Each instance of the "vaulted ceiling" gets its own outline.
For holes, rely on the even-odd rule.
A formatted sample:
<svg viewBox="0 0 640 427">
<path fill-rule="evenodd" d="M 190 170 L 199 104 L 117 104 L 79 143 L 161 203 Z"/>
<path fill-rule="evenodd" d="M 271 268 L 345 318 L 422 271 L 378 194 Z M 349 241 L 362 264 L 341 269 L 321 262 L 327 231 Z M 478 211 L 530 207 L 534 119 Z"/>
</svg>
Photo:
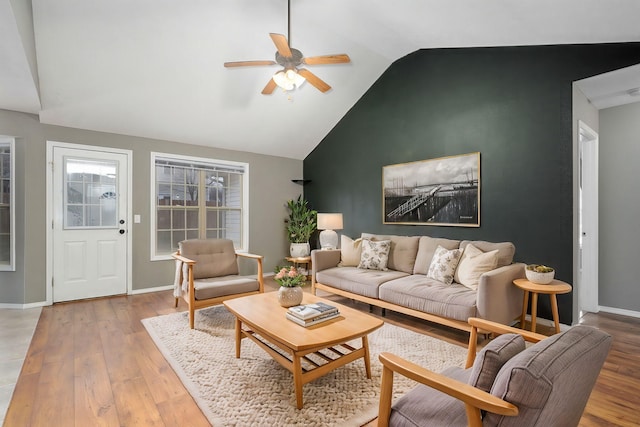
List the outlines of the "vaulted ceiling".
<svg viewBox="0 0 640 427">
<path fill-rule="evenodd" d="M 0 108 L 37 114 L 43 123 L 303 159 L 351 108 L 392 62 L 420 48 L 499 46 L 640 41 L 640 3 L 636 0 L 385 0 L 291 0 L 291 45 L 309 56 L 347 52 L 352 63 L 306 67 L 333 87 L 323 94 L 307 83 L 293 92 L 276 91 L 268 97 L 259 93 L 279 66 L 223 68 L 224 61 L 273 59 L 276 50 L 268 33 L 287 34 L 287 0 L 0 0 Z M 640 73 L 630 73 L 640 87 Z"/>
</svg>

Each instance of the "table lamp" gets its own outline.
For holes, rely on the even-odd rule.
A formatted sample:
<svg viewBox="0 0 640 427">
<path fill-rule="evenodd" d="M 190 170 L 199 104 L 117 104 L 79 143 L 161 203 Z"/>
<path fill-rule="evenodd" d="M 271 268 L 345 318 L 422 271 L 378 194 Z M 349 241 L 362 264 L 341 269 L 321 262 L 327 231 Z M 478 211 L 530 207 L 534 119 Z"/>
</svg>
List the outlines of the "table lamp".
<svg viewBox="0 0 640 427">
<path fill-rule="evenodd" d="M 317 227 L 321 232 L 319 236 L 321 249 L 336 249 L 338 245 L 338 234 L 333 230 L 339 230 L 343 229 L 343 218 L 341 213 L 318 213 L 317 218 Z"/>
</svg>

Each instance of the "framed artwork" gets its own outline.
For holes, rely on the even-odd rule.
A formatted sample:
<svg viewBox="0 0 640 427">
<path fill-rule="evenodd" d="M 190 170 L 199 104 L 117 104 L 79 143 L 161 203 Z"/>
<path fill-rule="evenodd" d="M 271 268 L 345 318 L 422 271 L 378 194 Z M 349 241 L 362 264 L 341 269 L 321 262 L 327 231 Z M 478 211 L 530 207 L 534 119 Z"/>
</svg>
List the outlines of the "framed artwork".
<svg viewBox="0 0 640 427">
<path fill-rule="evenodd" d="M 480 152 L 385 166 L 382 173 L 383 189 L 383 224 L 428 225 L 472 227 L 480 227 Z"/>
</svg>

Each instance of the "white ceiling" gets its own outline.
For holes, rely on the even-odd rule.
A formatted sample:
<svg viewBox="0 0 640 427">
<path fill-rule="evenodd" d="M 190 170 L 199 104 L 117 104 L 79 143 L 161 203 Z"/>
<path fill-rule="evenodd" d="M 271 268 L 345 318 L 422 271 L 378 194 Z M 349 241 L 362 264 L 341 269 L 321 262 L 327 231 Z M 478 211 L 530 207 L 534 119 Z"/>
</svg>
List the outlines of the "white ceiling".
<svg viewBox="0 0 640 427">
<path fill-rule="evenodd" d="M 272 59 L 276 50 L 268 35 L 271 31 L 287 35 L 287 0 L 32 0 L 0 0 L 0 108 L 39 114 L 42 123 L 147 137 L 303 159 L 347 112 L 392 62 L 420 48 L 590 43 L 640 41 L 640 2 L 636 0 L 325 0 L 291 0 L 291 45 L 309 56 L 337 53 L 349 53 L 352 63 L 307 67 L 334 88 L 324 95 L 308 84 L 288 95 L 277 89 L 270 97 L 259 94 L 278 66 L 224 69 L 224 61 Z"/>
</svg>

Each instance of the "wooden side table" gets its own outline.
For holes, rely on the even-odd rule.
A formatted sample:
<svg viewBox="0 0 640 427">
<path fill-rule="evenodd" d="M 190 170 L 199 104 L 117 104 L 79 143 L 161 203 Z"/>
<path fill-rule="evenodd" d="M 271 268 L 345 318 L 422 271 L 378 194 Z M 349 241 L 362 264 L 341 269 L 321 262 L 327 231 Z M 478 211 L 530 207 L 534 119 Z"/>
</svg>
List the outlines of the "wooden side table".
<svg viewBox="0 0 640 427">
<path fill-rule="evenodd" d="M 300 257 L 292 257 L 288 256 L 290 257 L 285 257 L 285 260 L 292 263 L 297 269 L 300 264 L 304 264 L 307 270 L 307 280 L 311 281 L 311 271 L 312 267 L 311 262 L 311 258 L 310 256 Z"/>
<path fill-rule="evenodd" d="M 520 327 L 524 328 L 528 302 L 529 293 L 531 293 L 531 329 L 534 333 L 536 329 L 537 303 L 538 294 L 548 294 L 550 297 L 552 313 L 555 326 L 555 332 L 558 333 L 560 332 L 558 311 L 556 295 L 568 293 L 572 291 L 572 286 L 559 280 L 554 280 L 548 284 L 537 284 L 525 279 L 517 279 L 512 282 L 524 291 L 523 309 L 520 323 Z"/>
</svg>

